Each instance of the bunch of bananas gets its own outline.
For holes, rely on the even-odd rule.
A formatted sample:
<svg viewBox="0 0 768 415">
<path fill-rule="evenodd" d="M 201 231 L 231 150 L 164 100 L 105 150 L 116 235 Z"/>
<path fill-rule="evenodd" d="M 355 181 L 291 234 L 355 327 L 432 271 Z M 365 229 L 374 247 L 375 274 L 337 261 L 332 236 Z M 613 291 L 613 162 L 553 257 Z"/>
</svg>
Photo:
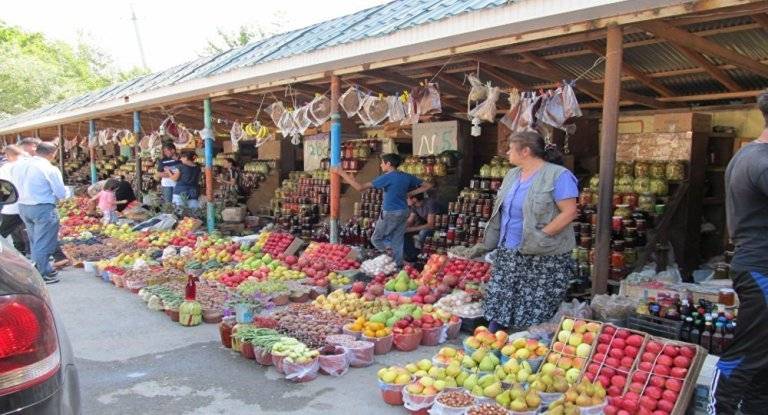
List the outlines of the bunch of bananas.
<svg viewBox="0 0 768 415">
<path fill-rule="evenodd" d="M 127 133 L 121 140 L 120 145 L 125 146 L 131 147 L 135 145 L 137 141 L 136 138 L 137 138 L 135 134 L 133 133 Z"/>
<path fill-rule="evenodd" d="M 244 131 L 248 139 L 264 139 L 268 137 L 270 133 L 269 129 L 265 126 L 258 122 L 253 123 L 249 123 L 244 126 Z"/>
</svg>

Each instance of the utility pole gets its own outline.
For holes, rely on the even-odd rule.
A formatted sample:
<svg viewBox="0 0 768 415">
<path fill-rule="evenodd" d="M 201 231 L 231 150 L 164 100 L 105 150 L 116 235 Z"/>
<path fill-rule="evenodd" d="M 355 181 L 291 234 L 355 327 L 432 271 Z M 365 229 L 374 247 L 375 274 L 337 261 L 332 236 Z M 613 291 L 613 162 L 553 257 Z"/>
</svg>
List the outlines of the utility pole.
<svg viewBox="0 0 768 415">
<path fill-rule="evenodd" d="M 130 4 L 131 14 L 131 19 L 133 23 L 134 28 L 137 42 L 143 69 L 148 70 L 148 66 L 147 65 L 144 51 L 139 29 L 137 19 L 135 12 L 133 8 L 133 4 Z"/>
</svg>

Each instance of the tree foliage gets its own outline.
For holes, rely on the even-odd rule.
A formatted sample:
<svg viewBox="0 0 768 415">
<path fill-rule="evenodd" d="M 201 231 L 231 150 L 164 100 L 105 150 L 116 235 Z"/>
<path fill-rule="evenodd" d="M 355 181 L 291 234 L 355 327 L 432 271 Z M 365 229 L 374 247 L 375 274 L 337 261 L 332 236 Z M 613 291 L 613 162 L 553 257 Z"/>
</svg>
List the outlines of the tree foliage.
<svg viewBox="0 0 768 415">
<path fill-rule="evenodd" d="M 267 38 L 280 33 L 287 22 L 285 14 L 281 12 L 276 12 L 267 23 L 258 23 L 242 25 L 236 29 L 228 31 L 220 27 L 217 30 L 216 38 L 207 41 L 207 45 L 200 55 L 207 56 L 216 54 L 238 47 L 246 45 L 251 42 Z"/>
<path fill-rule="evenodd" d="M 8 117 L 16 114 L 93 90 L 102 88 L 114 83 L 147 72 L 135 69 L 122 73 L 116 70 L 109 56 L 81 39 L 74 47 L 64 42 L 49 39 L 40 33 L 27 31 L 0 21 L 0 118 Z"/>
</svg>

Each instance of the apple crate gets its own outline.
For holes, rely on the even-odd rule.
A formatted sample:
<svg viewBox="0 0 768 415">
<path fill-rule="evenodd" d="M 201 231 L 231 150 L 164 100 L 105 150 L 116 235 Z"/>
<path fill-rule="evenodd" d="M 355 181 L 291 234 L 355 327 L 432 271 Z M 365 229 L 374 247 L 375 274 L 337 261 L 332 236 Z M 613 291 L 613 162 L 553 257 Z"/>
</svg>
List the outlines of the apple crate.
<svg viewBox="0 0 768 415">
<path fill-rule="evenodd" d="M 679 320 L 673 320 L 656 316 L 633 313 L 628 318 L 628 327 L 632 329 L 641 330 L 653 335 L 662 337 L 673 340 L 679 340 L 680 333 L 683 321 Z"/>
<path fill-rule="evenodd" d="M 619 396 L 624 392 L 630 373 L 640 359 L 640 353 L 649 337 L 647 333 L 616 326 L 612 324 L 604 323 L 597 338 L 597 343 L 589 357 L 583 376 L 591 381 L 599 380 L 601 374 L 609 377 L 610 383 L 600 381 L 606 391 L 610 393 L 613 386 L 613 396 Z M 616 385 L 613 381 L 613 376 L 625 374 L 624 384 Z M 631 345 L 626 341 L 634 336 L 640 336 L 631 340 Z M 619 353 L 609 354 L 615 349 L 622 351 Z M 625 362 L 624 358 L 632 358 Z M 631 353 L 625 354 L 630 349 Z M 595 376 L 589 376 L 591 372 Z"/>
<path fill-rule="evenodd" d="M 563 316 L 559 323 L 550 345 L 550 351 L 546 356 L 544 363 L 553 363 L 559 367 L 566 366 L 566 371 L 571 368 L 576 368 L 579 372 L 575 381 L 582 377 L 586 368 L 588 360 L 591 356 L 596 346 L 598 335 L 602 329 L 603 323 L 593 320 Z M 583 333 L 575 333 L 583 324 L 585 328 L 584 334 L 590 334 L 593 338 L 588 342 L 580 342 L 575 347 L 571 344 L 573 335 Z M 585 344 L 589 346 L 588 352 L 582 358 L 576 350 L 581 344 Z M 563 325 L 566 320 L 570 320 L 574 321 L 574 326 L 571 331 L 564 329 Z M 568 358 L 572 362 L 561 365 L 563 358 Z M 568 331 L 567 335 L 559 336 L 562 331 Z"/>
<path fill-rule="evenodd" d="M 672 409 L 670 415 L 685 415 L 695 390 L 696 382 L 707 355 L 706 350 L 700 346 L 690 343 L 666 339 L 666 338 L 649 335 L 647 340 L 640 351 L 638 360 L 630 373 L 629 379 L 624 390 L 624 395 L 633 389 L 633 380 L 638 373 L 648 373 L 642 366 L 643 354 L 647 352 L 650 353 L 648 349 L 649 345 L 657 343 L 662 346 L 661 350 L 652 363 L 654 367 L 660 356 L 665 354 L 664 351 L 667 346 L 684 347 L 694 350 L 694 355 L 690 360 L 690 364 L 687 372 L 682 379 L 676 378 L 682 382 Z M 673 378 L 672 376 L 649 373 L 643 385 L 640 395 L 646 390 L 649 385 L 653 386 L 651 381 L 654 376 L 662 378 L 666 381 Z"/>
</svg>

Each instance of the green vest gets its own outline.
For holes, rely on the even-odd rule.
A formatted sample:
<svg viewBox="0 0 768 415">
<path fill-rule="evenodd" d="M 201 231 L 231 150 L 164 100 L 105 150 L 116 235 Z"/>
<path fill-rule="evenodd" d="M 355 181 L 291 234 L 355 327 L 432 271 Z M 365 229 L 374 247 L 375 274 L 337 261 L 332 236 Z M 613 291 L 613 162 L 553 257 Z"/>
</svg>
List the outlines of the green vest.
<svg viewBox="0 0 768 415">
<path fill-rule="evenodd" d="M 518 248 L 523 255 L 558 255 L 571 252 L 576 246 L 573 228 L 570 224 L 557 235 L 549 236 L 541 232 L 542 228 L 550 223 L 560 212 L 553 196 L 554 184 L 557 179 L 567 168 L 551 163 L 545 163 L 535 177 L 527 194 L 523 209 L 523 232 L 521 244 Z M 502 212 L 500 208 L 507 194 L 521 173 L 521 168 L 513 168 L 507 174 L 497 194 L 491 217 L 486 226 L 483 243 L 487 249 L 492 250 L 497 248 L 499 243 Z"/>
</svg>

